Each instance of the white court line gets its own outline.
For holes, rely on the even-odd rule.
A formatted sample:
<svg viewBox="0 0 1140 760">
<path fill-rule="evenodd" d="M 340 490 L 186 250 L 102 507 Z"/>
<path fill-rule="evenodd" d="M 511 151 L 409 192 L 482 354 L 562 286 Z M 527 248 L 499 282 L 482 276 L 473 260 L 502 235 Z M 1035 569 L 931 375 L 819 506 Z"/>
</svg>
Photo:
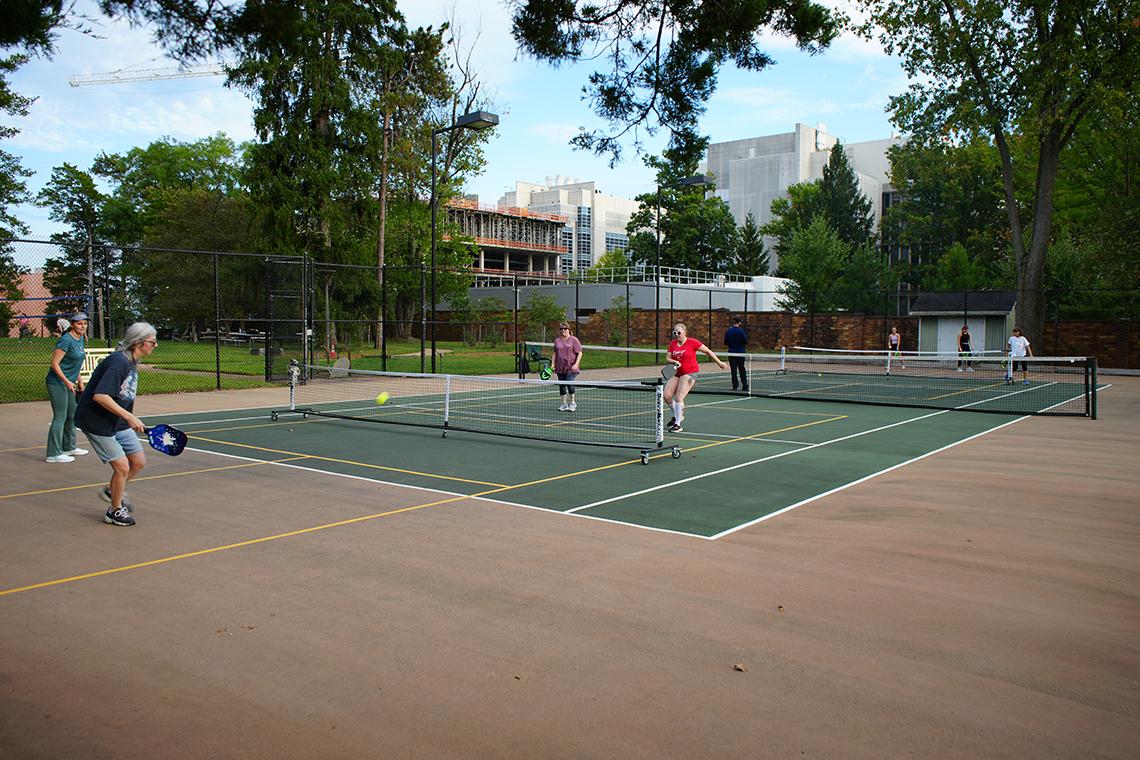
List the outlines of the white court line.
<svg viewBox="0 0 1140 760">
<path fill-rule="evenodd" d="M 870 474 L 827 491 L 810 497 L 750 521 L 710 536 L 709 540 L 715 540 L 782 514 L 830 495 L 844 490 L 897 469 L 921 460 L 1005 427 L 1029 418 L 1029 416 L 1023 416 L 934 450 L 892 466 Z"/>
<path fill-rule="evenodd" d="M 813 444 L 806 447 L 763 457 L 716 470 L 644 489 L 621 496 L 609 498 L 577 507 L 566 511 L 570 513 L 595 507 L 619 500 L 638 496 L 690 482 L 714 476 L 753 465 L 812 450 L 825 446 L 903 425 L 948 413 L 953 410 L 941 410 L 932 413 L 829 440 Z"/>
<path fill-rule="evenodd" d="M 307 472 L 362 481 L 378 485 L 410 489 L 439 495 L 455 497 L 464 497 L 487 502 L 515 506 L 521 506 L 515 503 L 428 487 L 413 485 L 342 473 L 284 462 L 280 462 L 202 449 L 186 447 L 185 451 L 191 451 L 228 458 L 299 470 Z M 297 454 L 298 457 L 304 457 L 304 454 Z"/>
<path fill-rule="evenodd" d="M 461 497 L 486 503 L 526 509 L 545 513 L 601 522 L 642 530 L 707 540 L 706 536 L 644 525 L 631 522 L 593 516 L 568 513 L 557 508 L 537 506 L 451 491 L 388 481 L 302 466 L 285 462 L 278 462 L 190 447 L 185 450 L 228 458 L 299 470 L 316 474 L 351 479 L 377 485 L 408 489 L 451 497 Z"/>
</svg>

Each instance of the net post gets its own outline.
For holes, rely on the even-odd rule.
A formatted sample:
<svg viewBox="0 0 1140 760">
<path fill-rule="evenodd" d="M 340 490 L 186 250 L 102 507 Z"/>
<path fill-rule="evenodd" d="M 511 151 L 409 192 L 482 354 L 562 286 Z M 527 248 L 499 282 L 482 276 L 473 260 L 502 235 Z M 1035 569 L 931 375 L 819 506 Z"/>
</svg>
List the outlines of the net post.
<svg viewBox="0 0 1140 760">
<path fill-rule="evenodd" d="M 446 432 L 448 426 L 450 414 L 451 386 L 452 375 L 444 375 L 445 380 L 444 401 L 444 406 L 443 425 Z"/>
<path fill-rule="evenodd" d="M 1095 357 L 1089 357 L 1086 359 L 1087 365 L 1085 379 L 1087 390 L 1087 408 L 1089 413 L 1090 419 L 1097 420 L 1097 373 L 1098 365 Z"/>
<path fill-rule="evenodd" d="M 663 416 L 664 412 L 663 403 L 663 394 L 664 384 L 659 378 L 654 388 L 655 398 L 655 443 L 659 449 L 663 444 L 664 438 L 664 429 Z"/>
<path fill-rule="evenodd" d="M 300 369 L 297 360 L 290 360 L 289 375 L 289 411 L 296 411 L 296 387 L 300 373 Z"/>
</svg>

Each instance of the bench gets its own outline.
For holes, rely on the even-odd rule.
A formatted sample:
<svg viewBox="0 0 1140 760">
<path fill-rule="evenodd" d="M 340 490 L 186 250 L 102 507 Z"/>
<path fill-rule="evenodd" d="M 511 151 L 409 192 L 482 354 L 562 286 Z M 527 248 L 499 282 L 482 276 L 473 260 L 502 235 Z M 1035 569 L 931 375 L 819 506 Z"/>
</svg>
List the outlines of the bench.
<svg viewBox="0 0 1140 760">
<path fill-rule="evenodd" d="M 116 350 L 112 348 L 85 348 L 85 358 L 79 374 L 85 386 L 98 364 L 107 356 Z"/>
</svg>

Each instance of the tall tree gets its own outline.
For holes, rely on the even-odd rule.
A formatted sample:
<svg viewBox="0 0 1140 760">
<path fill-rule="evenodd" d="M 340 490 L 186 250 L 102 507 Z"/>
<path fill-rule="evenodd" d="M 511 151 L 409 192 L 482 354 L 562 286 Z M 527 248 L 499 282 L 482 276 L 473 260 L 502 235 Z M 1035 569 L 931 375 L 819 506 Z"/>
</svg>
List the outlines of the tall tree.
<svg viewBox="0 0 1140 760">
<path fill-rule="evenodd" d="M 610 69 L 593 72 L 584 91 L 596 113 L 610 124 L 610 130 L 583 131 L 571 141 L 575 146 L 611 156 L 611 164 L 620 160 L 624 135 L 642 128 L 651 135 L 663 126 L 670 134 L 671 147 L 681 147 L 699 139 L 696 125 L 714 91 L 719 68 L 729 62 L 744 70 L 761 71 L 774 61 L 760 47 L 758 37 L 764 31 L 792 37 L 800 48 L 816 54 L 828 45 L 838 32 L 839 16 L 811 0 L 727 0 L 713 3 L 696 0 L 605 0 L 595 3 L 572 0 L 513 0 L 512 32 L 522 51 L 554 65 L 587 59 L 608 60 Z"/>
<path fill-rule="evenodd" d="M 778 197 L 773 200 L 770 208 L 771 218 L 769 222 L 761 226 L 760 231 L 763 236 L 774 239 L 773 249 L 777 256 L 776 263 L 777 272 L 783 276 L 784 268 L 781 262 L 789 247 L 794 233 L 808 226 L 820 210 L 820 182 L 815 181 L 795 184 L 788 187 L 786 196 Z"/>
<path fill-rule="evenodd" d="M 891 182 L 901 196 L 901 202 L 884 211 L 881 238 L 885 246 L 903 246 L 909 253 L 910 262 L 917 271 L 923 272 L 955 244 L 963 245 L 970 259 L 982 267 L 988 286 L 1012 286 L 1013 271 L 1009 261 L 1008 222 L 1004 209 L 999 163 L 996 150 L 990 141 L 981 136 L 957 144 L 942 140 L 926 144 L 914 139 L 891 147 L 888 152 L 891 169 Z"/>
<path fill-rule="evenodd" d="M 823 169 L 818 200 L 820 213 L 824 215 L 839 238 L 855 248 L 871 242 L 874 236 L 874 218 L 871 201 L 862 194 L 855 172 L 848 159 L 841 143 L 836 143 L 830 150 L 828 162 Z"/>
<path fill-rule="evenodd" d="M 1040 343 L 1045 304 L 1042 283 L 1046 252 L 1051 236 L 1056 182 L 1064 151 L 1090 112 L 1114 93 L 1132 92 L 1140 75 L 1140 36 L 1136 28 L 1137 0 L 936 0 L 858 0 L 868 19 L 862 32 L 881 41 L 887 52 L 901 57 L 905 71 L 915 82 L 906 93 L 891 99 L 892 121 L 923 141 L 952 132 L 986 132 L 992 136 L 999 155 L 1011 247 L 1016 268 L 1019 318 L 1031 342 Z M 1018 126 L 1032 145 L 1029 161 L 1032 171 L 1019 172 L 1010 137 Z M 1020 177 L 1031 177 L 1032 191 L 1019 192 Z"/>
<path fill-rule="evenodd" d="M 825 312 L 838 308 L 835 291 L 839 279 L 843 272 L 850 254 L 850 246 L 840 239 L 822 215 L 816 215 L 809 224 L 792 232 L 780 264 L 781 272 L 792 281 L 786 285 L 778 302 L 781 308 L 798 311 Z"/>
<path fill-rule="evenodd" d="M 753 213 L 749 211 L 744 224 L 740 227 L 737 247 L 731 269 L 732 273 L 743 276 L 767 275 L 769 270 L 769 254 L 764 247 L 759 227 L 756 223 Z"/>
<path fill-rule="evenodd" d="M 955 242 L 938 260 L 922 281 L 923 289 L 935 291 L 968 291 L 985 289 L 988 282 L 983 267 L 971 258 L 966 248 L 960 242 Z"/>
<path fill-rule="evenodd" d="M 103 214 L 106 196 L 98 190 L 91 174 L 68 163 L 54 168 L 50 180 L 36 196 L 36 203 L 49 209 L 49 218 L 70 227 L 66 232 L 53 235 L 52 240 L 60 244 L 62 256 L 49 258 L 45 264 L 44 283 L 54 297 L 48 308 L 58 313 L 85 307 L 93 311 L 93 336 L 106 338 L 108 326 L 106 318 L 107 296 L 111 274 L 105 239 L 102 234 Z M 92 303 L 76 302 L 79 293 L 90 299 Z"/>
<path fill-rule="evenodd" d="M 380 144 L 378 125 L 371 107 L 378 64 L 377 50 L 403 32 L 403 21 L 393 0 L 353 0 L 342 2 L 270 0 L 262 4 L 279 23 L 268 28 L 257 27 L 237 39 L 237 59 L 228 81 L 254 97 L 254 125 L 259 141 L 250 151 L 251 167 L 247 180 L 256 205 L 265 213 L 267 242 L 278 251 L 308 252 L 323 261 L 365 263 L 371 258 L 372 238 L 365 231 L 375 229 L 373 193 L 378 169 L 371 146 Z"/>
</svg>

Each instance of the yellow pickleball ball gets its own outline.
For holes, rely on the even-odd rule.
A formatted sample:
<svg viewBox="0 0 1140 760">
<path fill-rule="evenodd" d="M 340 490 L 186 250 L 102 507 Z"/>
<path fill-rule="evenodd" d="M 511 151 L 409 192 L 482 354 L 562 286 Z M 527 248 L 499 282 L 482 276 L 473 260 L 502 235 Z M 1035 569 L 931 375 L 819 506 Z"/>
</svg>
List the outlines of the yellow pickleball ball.
<svg viewBox="0 0 1140 760">
<path fill-rule="evenodd" d="M 386 403 L 389 399 L 389 393 L 385 391 L 379 394 L 375 399 L 376 405 L 382 405 Z"/>
</svg>

